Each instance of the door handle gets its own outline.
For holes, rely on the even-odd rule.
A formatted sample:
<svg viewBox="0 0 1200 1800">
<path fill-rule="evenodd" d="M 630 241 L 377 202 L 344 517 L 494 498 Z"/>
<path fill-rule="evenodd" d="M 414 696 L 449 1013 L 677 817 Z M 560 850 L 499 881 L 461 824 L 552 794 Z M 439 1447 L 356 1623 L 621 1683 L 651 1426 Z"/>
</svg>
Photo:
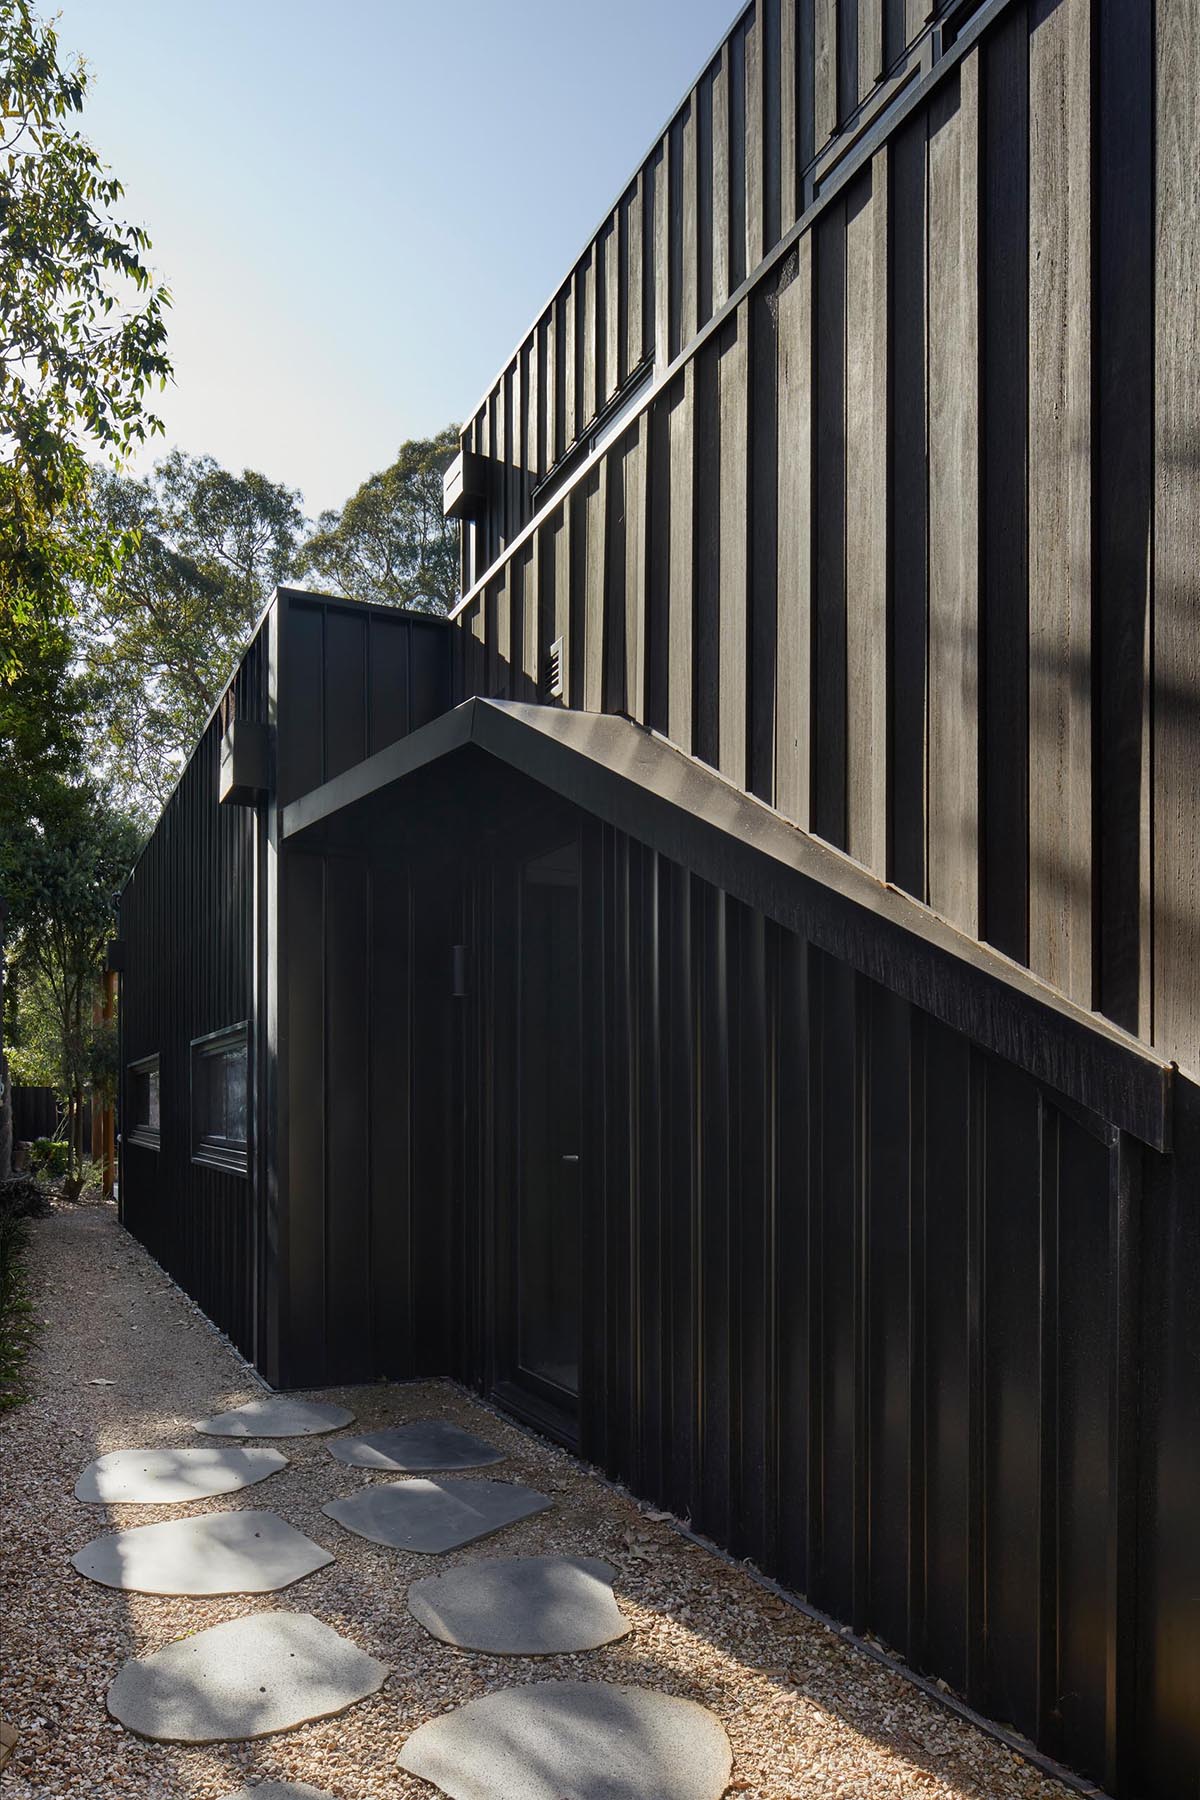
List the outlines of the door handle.
<svg viewBox="0 0 1200 1800">
<path fill-rule="evenodd" d="M 580 1159 L 578 1154 L 564 1154 L 561 1158 L 562 1162 L 572 1164 L 578 1164 Z"/>
</svg>

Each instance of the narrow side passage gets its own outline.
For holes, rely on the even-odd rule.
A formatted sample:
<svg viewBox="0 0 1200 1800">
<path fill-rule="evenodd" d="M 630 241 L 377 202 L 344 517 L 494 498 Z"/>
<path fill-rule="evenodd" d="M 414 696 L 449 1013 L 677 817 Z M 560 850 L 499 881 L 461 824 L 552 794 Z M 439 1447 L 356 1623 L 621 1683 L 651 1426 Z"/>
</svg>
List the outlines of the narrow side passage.
<svg viewBox="0 0 1200 1800">
<path fill-rule="evenodd" d="M 386 1791 L 414 1799 L 433 1790 L 401 1761 L 412 1734 L 471 1702 L 511 1706 L 515 1692 L 602 1719 L 632 1689 L 671 1701 L 654 1729 L 709 1716 L 729 1735 L 736 1792 L 769 1800 L 870 1791 L 1047 1800 L 1068 1791 L 781 1601 L 591 1475 L 569 1455 L 500 1420 L 450 1385 L 432 1382 L 331 1391 L 310 1399 L 351 1408 L 363 1434 L 411 1423 L 464 1430 L 501 1452 L 503 1478 L 547 1496 L 548 1508 L 509 1524 L 488 1552 L 496 1558 L 584 1559 L 604 1569 L 628 1632 L 587 1651 L 524 1657 L 460 1649 L 427 1630 L 407 1601 L 411 1583 L 430 1583 L 430 1557 L 375 1545 L 332 1524 L 323 1506 L 387 1484 L 386 1472 L 341 1465 L 327 1437 L 289 1440 L 289 1462 L 269 1480 L 270 1505 L 287 1524 L 336 1556 L 281 1595 L 170 1596 L 133 1594 L 83 1579 L 69 1563 L 104 1519 L 110 1530 L 252 1510 L 261 1489 L 162 1506 L 112 1504 L 105 1515 L 72 1495 L 75 1478 L 88 1461 L 121 1448 L 180 1449 L 194 1442 L 196 1421 L 254 1396 L 249 1372 L 105 1209 L 62 1211 L 37 1226 L 35 1258 L 39 1315 L 45 1322 L 33 1373 L 35 1396 L 0 1428 L 8 1546 L 0 1579 L 6 1700 L 22 1736 L 6 1790 L 18 1800 L 47 1796 L 222 1799 L 257 1782 L 297 1782 L 353 1800 Z M 245 1744 L 180 1745 L 145 1741 L 113 1725 L 103 1699 L 121 1666 L 192 1634 L 266 1612 L 292 1622 L 309 1613 L 391 1674 L 344 1716 Z M 447 1580 L 482 1554 L 472 1546 L 438 1556 L 436 1575 Z M 542 1743 L 537 1719 L 518 1719 L 513 1729 Z"/>
</svg>

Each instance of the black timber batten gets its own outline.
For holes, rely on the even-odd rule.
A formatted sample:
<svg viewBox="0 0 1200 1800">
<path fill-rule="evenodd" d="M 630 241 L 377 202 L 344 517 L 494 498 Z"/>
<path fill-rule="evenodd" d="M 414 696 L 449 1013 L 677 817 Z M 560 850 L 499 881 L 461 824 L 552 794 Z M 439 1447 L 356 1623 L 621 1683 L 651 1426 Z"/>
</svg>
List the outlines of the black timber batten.
<svg viewBox="0 0 1200 1800">
<path fill-rule="evenodd" d="M 285 807 L 283 840 L 310 848 L 356 822 L 378 797 L 406 777 L 469 745 L 487 752 L 790 929 L 965 1035 L 1157 1149 L 1169 1147 L 1171 1067 L 1101 1017 L 1083 1012 L 1020 966 L 964 934 L 830 846 L 800 830 L 669 743 L 622 718 L 475 698 Z"/>
<path fill-rule="evenodd" d="M 761 0 L 743 10 L 624 194 L 462 434 L 493 471 L 487 512 L 464 533 L 459 695 L 542 700 L 551 645 L 562 645 L 564 705 L 630 715 L 955 923 L 1195 1076 L 1200 1069 L 1200 792 L 1193 761 L 1200 665 L 1190 620 L 1200 496 L 1194 181 L 1200 146 L 1200 21 L 1170 0 L 1013 0 L 892 8 L 870 5 Z M 632 405 L 611 436 L 599 424 L 623 393 Z M 625 388 L 652 351 L 650 386 Z"/>
</svg>

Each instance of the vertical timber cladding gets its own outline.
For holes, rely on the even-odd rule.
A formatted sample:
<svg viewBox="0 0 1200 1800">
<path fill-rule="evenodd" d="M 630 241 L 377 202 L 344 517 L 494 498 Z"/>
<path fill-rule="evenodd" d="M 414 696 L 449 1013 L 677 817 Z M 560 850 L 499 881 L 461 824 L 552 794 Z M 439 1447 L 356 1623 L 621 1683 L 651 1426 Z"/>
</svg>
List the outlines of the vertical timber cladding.
<svg viewBox="0 0 1200 1800">
<path fill-rule="evenodd" d="M 1187 1471 L 1162 1461 L 1166 1437 L 1186 1460 L 1181 1382 L 1189 1327 L 1176 1320 L 1149 1351 L 1155 1374 L 1141 1519 L 1133 1451 L 1137 1240 L 1142 1179 L 1172 1187 L 1171 1165 L 826 954 L 619 832 L 585 825 L 585 911 L 602 945 L 585 986 L 589 1265 L 605 1275 L 589 1285 L 580 1452 L 843 1620 L 877 1638 L 1066 1762 L 1122 1793 L 1130 1759 L 1158 1761 L 1161 1792 L 1184 1794 L 1195 1763 L 1194 1727 L 1180 1710 L 1196 1647 L 1171 1640 L 1191 1602 L 1158 1587 L 1164 1558 L 1185 1581 L 1190 1548 L 1174 1543 L 1155 1483 L 1182 1495 Z M 1200 1274 L 1200 1233 L 1165 1197 L 1161 1219 L 1146 1211 L 1148 1299 L 1163 1293 L 1171 1249 Z M 1142 1627 L 1147 1671 L 1136 1677 L 1131 1586 L 1140 1555 L 1155 1605 Z M 1160 1687 L 1140 1705 L 1136 1680 Z M 1148 1752 L 1167 1726 L 1170 1749 Z"/>
<path fill-rule="evenodd" d="M 1138 451 L 1131 497 L 1140 502 L 1153 476 L 1151 588 L 1147 597 L 1143 566 L 1130 563 L 1127 602 L 1128 637 L 1143 619 L 1150 648 L 1149 691 L 1118 690 L 1129 732 L 1139 703 L 1150 705 L 1153 722 L 1153 808 L 1148 821 L 1151 894 L 1153 1039 L 1193 1070 L 1200 1061 L 1200 782 L 1197 778 L 1196 725 L 1200 672 L 1200 386 L 1196 379 L 1196 346 L 1200 323 L 1200 21 L 1194 9 L 1159 0 L 1152 38 L 1136 37 L 1137 61 L 1129 74 L 1139 95 L 1152 72 L 1157 120 L 1153 172 L 1154 200 L 1153 375 L 1136 355 L 1132 420 Z M 1148 1198 L 1146 1217 L 1155 1227 L 1146 1255 L 1146 1315 L 1170 1322 L 1146 1342 L 1151 1449 L 1143 1464 L 1143 1504 L 1149 1509 L 1155 1546 L 1139 1665 L 1146 1711 L 1159 1728 L 1147 1751 L 1147 1773 L 1165 1786 L 1191 1754 L 1192 1781 L 1196 1780 L 1195 1724 L 1200 1680 L 1200 1537 L 1194 1529 L 1195 1497 L 1200 1485 L 1200 1257 L 1196 1241 L 1197 1109 L 1193 1103 L 1180 1119 L 1174 1163 Z M 1122 292 L 1126 320 L 1142 325 L 1150 300 L 1144 283 Z M 1129 146 L 1143 183 L 1151 178 L 1144 141 Z M 1147 440 L 1147 391 L 1153 380 L 1153 450 Z M 1106 69 L 1114 68 L 1115 46 L 1106 40 Z M 1133 806 L 1125 804 L 1125 830 L 1132 836 Z"/>
<path fill-rule="evenodd" d="M 918 66 L 939 15 L 955 10 L 954 5 L 883 0 L 847 5 L 831 0 L 757 0 L 746 7 L 618 201 L 463 430 L 462 444 L 487 458 L 491 468 L 491 501 L 486 516 L 463 531 L 464 590 L 471 588 L 533 516 L 538 486 L 586 442 L 599 416 L 651 360 L 662 366 L 677 356 L 794 225 L 829 142 L 872 108 L 889 82 Z"/>
<path fill-rule="evenodd" d="M 1199 678 L 1189 607 L 1196 585 L 1195 334 L 1197 27 L 1165 4 L 1160 30 L 1141 0 L 1009 0 L 932 56 L 933 9 L 882 7 L 886 86 L 920 53 L 930 63 L 901 89 L 897 118 L 839 164 L 878 60 L 876 7 L 763 3 L 748 8 L 517 358 L 536 387 L 517 456 L 535 455 L 529 513 L 495 502 L 470 537 L 461 675 L 464 693 L 540 694 L 552 641 L 566 640 L 565 705 L 623 712 L 659 731 L 953 920 L 1195 1070 L 1200 1064 L 1200 984 L 1186 977 L 1200 947 L 1200 824 L 1192 745 Z M 610 346 L 595 309 L 617 246 L 618 372 L 630 369 L 635 316 L 656 359 L 653 397 L 594 452 L 589 411 Z M 504 419 L 501 387 L 466 429 L 473 447 L 493 456 Z M 562 458 L 561 491 L 536 485 Z"/>
<path fill-rule="evenodd" d="M 449 705 L 451 673 L 447 623 L 439 617 L 280 588 L 278 803 L 285 804 L 438 716 Z"/>
<path fill-rule="evenodd" d="M 444 875 L 436 847 L 421 847 L 410 856 L 289 852 L 285 884 L 286 977 L 282 1005 L 288 1028 L 283 1085 L 290 1121 L 285 1157 L 288 1241 L 283 1283 L 283 1386 L 445 1373 L 453 1361 L 447 1305 L 450 1257 L 447 1148 L 451 1135 L 450 956 L 453 882 Z"/>
<path fill-rule="evenodd" d="M 126 1119 L 128 1064 L 153 1054 L 160 1058 L 160 1147 L 154 1151 L 121 1132 L 120 1215 L 128 1228 L 250 1359 L 260 1356 L 263 1325 L 259 1309 L 261 1177 L 267 1150 L 267 1123 L 256 1103 L 257 1084 L 251 1077 L 250 1172 L 244 1176 L 192 1160 L 191 1040 L 228 1026 L 249 1022 L 252 1059 L 258 1051 L 262 1020 L 254 981 L 256 907 L 265 845 L 264 824 L 257 809 L 218 805 L 220 741 L 231 718 L 267 722 L 267 626 L 256 635 L 168 802 L 123 891 L 120 906 L 120 933 L 127 946 L 121 993 L 122 1111 Z"/>
<path fill-rule="evenodd" d="M 449 965 L 445 895 L 435 845 L 408 856 L 280 851 L 278 942 L 280 1196 L 280 1385 L 311 1385 L 335 1371 L 339 1379 L 445 1372 L 450 1356 L 436 1299 L 446 1253 L 443 1161 L 449 1089 L 445 991 Z M 278 801 L 283 805 L 446 711 L 451 688 L 451 630 L 442 619 L 282 589 L 279 605 Z"/>
</svg>

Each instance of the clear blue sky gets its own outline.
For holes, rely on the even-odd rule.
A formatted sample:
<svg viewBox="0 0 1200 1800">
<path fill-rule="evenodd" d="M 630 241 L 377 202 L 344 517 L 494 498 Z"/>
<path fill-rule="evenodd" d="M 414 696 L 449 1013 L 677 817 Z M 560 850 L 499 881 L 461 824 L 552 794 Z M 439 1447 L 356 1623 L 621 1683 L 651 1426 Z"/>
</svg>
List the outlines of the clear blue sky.
<svg viewBox="0 0 1200 1800">
<path fill-rule="evenodd" d="M 733 0 L 346 0 L 58 0 L 60 49 L 82 53 L 96 76 L 82 129 L 126 186 L 125 214 L 150 230 L 153 265 L 174 290 L 170 340 L 177 382 L 159 403 L 170 443 L 301 488 L 309 514 L 340 504 L 368 473 L 389 463 L 403 438 L 427 435 L 467 414 L 622 188 L 738 10 Z"/>
</svg>

